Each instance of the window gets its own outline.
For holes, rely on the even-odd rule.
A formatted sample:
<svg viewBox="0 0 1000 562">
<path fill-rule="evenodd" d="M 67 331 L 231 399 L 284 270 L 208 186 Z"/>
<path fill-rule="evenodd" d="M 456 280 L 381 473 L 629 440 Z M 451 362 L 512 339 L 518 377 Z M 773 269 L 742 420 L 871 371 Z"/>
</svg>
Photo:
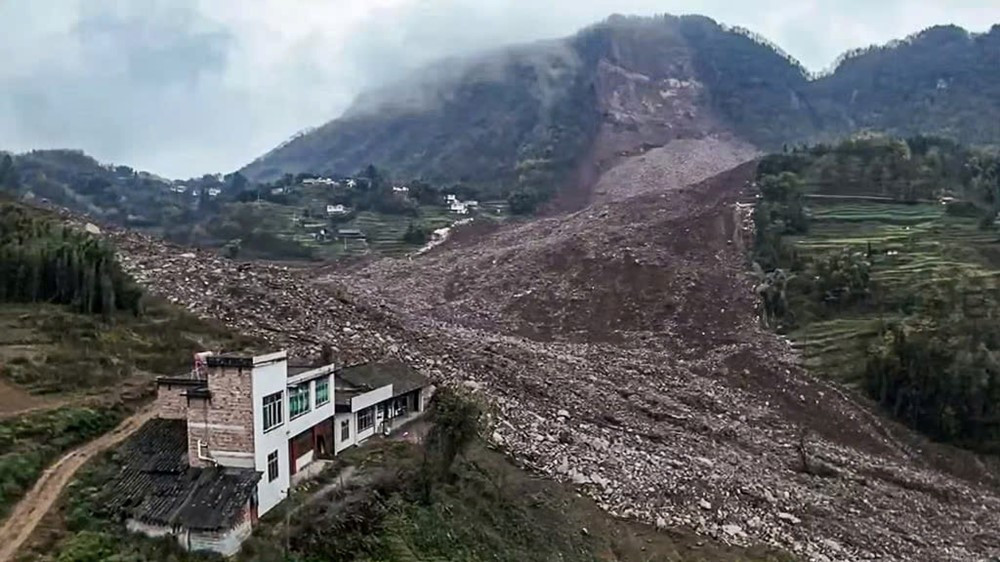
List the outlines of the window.
<svg viewBox="0 0 1000 562">
<path fill-rule="evenodd" d="M 350 440 L 350 421 L 347 419 L 341 421 L 341 441 L 345 442 Z"/>
<path fill-rule="evenodd" d="M 268 455 L 267 459 L 267 463 L 268 481 L 271 482 L 278 478 L 279 472 L 278 456 L 278 452 L 279 451 L 275 450 Z"/>
<path fill-rule="evenodd" d="M 358 426 L 357 430 L 359 433 L 372 428 L 374 423 L 373 414 L 373 409 L 370 407 L 362 410 L 358 413 L 357 422 Z"/>
<path fill-rule="evenodd" d="M 295 386 L 289 388 L 289 401 L 290 419 L 293 419 L 310 411 L 310 387 L 309 383 L 306 383 Z"/>
<path fill-rule="evenodd" d="M 316 402 L 316 407 L 328 403 L 330 399 L 329 386 L 329 377 L 324 377 L 324 378 L 317 380 L 315 384 Z"/>
<path fill-rule="evenodd" d="M 263 431 L 266 432 L 275 427 L 280 426 L 283 422 L 283 391 L 279 392 L 263 397 Z"/>
</svg>

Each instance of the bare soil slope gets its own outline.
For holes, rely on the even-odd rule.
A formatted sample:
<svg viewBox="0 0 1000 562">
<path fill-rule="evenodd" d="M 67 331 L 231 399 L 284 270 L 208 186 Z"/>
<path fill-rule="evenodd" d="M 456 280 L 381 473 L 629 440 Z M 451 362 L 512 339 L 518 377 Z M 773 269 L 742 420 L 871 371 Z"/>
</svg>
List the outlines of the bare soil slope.
<svg viewBox="0 0 1000 562">
<path fill-rule="evenodd" d="M 323 341 L 331 343 L 344 361 L 395 355 L 438 380 L 464 384 L 488 397 L 497 413 L 491 438 L 527 466 L 577 485 L 611 513 L 667 527 L 683 526 L 737 544 L 763 542 L 784 547 L 813 560 L 981 560 L 1000 551 L 1000 498 L 985 459 L 931 445 L 873 413 L 865 401 L 804 373 L 786 342 L 758 327 L 741 241 L 741 218 L 735 205 L 754 171 L 750 163 L 690 187 L 654 185 L 643 195 L 591 207 L 577 213 L 503 228 L 477 239 L 457 238 L 425 257 L 374 264 L 347 277 L 314 278 L 316 273 L 242 264 L 180 249 L 132 233 L 112 232 L 131 270 L 149 287 L 198 312 L 301 353 L 315 352 Z"/>
</svg>

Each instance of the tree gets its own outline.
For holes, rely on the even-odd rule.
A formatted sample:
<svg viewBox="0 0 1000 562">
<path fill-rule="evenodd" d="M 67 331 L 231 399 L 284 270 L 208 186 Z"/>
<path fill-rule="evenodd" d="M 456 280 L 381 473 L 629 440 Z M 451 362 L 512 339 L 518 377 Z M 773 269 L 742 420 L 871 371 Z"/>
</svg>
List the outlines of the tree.
<svg viewBox="0 0 1000 562">
<path fill-rule="evenodd" d="M 457 456 L 463 453 L 478 435 L 481 413 L 479 405 L 469 397 L 450 387 L 441 387 L 435 393 L 430 406 L 429 420 L 433 424 L 425 440 L 425 446 L 430 458 L 430 463 L 439 478 L 447 477 Z"/>
<path fill-rule="evenodd" d="M 508 203 L 511 213 L 518 215 L 526 215 L 534 212 L 539 201 L 537 192 L 532 189 L 522 187 L 510 193 L 508 197 Z"/>
<path fill-rule="evenodd" d="M 424 245 L 428 240 L 428 234 L 427 229 L 413 222 L 410 222 L 407 229 L 402 238 L 404 242 L 416 245 Z"/>
<path fill-rule="evenodd" d="M 226 178 L 230 192 L 239 193 L 246 189 L 250 181 L 240 172 L 238 171 L 231 174 Z"/>
<path fill-rule="evenodd" d="M 223 251 L 225 256 L 230 259 L 237 259 L 240 253 L 242 242 L 239 238 L 231 240 L 224 246 Z"/>
</svg>

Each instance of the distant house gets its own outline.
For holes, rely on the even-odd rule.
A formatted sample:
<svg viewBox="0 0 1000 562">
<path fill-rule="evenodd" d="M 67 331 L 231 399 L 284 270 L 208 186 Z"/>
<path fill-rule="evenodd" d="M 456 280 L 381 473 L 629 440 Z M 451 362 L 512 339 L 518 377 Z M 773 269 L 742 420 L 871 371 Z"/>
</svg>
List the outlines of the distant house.
<svg viewBox="0 0 1000 562">
<path fill-rule="evenodd" d="M 285 188 L 283 187 L 275 187 L 270 190 L 271 195 L 279 195 L 285 193 Z"/>
<path fill-rule="evenodd" d="M 351 239 L 357 239 L 362 240 L 366 238 L 365 234 L 361 230 L 357 229 L 338 229 L 337 233 L 337 237 L 344 240 Z"/>
<path fill-rule="evenodd" d="M 472 210 L 478 207 L 478 201 L 462 201 L 455 199 L 449 201 L 448 206 L 449 210 L 455 213 L 463 215 L 467 214 Z"/>
<path fill-rule="evenodd" d="M 181 376 L 157 378 L 156 416 L 117 449 L 119 472 L 106 483 L 110 498 L 107 507 L 123 520 L 129 530 L 157 537 L 171 537 L 189 551 L 211 551 L 228 557 L 237 553 L 261 517 L 283 501 L 296 484 L 318 472 L 334 454 L 378 434 L 387 434 L 423 413 L 433 389 L 428 380 L 402 363 L 391 361 L 338 368 L 335 364 L 291 366 L 285 351 L 262 354 L 198 354 L 194 370 Z"/>
<path fill-rule="evenodd" d="M 326 206 L 326 212 L 328 216 L 342 215 L 347 214 L 348 210 L 343 204 L 329 205 Z"/>
<path fill-rule="evenodd" d="M 219 196 L 221 194 L 222 190 L 219 188 L 209 188 L 208 191 L 208 196 L 211 198 L 215 198 Z"/>
<path fill-rule="evenodd" d="M 396 193 L 408 193 L 410 189 L 406 186 L 392 186 L 392 191 Z"/>
<path fill-rule="evenodd" d="M 357 183 L 355 179 L 351 178 L 346 181 L 347 188 L 352 188 L 352 189 L 356 187 Z"/>
<path fill-rule="evenodd" d="M 446 204 L 449 204 L 458 201 L 457 196 L 454 194 L 446 194 L 445 196 L 445 200 Z"/>
<path fill-rule="evenodd" d="M 187 190 L 187 186 L 183 185 L 172 185 L 170 188 L 171 191 L 175 193 L 185 193 Z"/>
<path fill-rule="evenodd" d="M 340 186 L 338 182 L 330 178 L 324 178 L 311 178 L 303 179 L 301 183 L 304 185 L 318 185 L 334 187 Z"/>
</svg>

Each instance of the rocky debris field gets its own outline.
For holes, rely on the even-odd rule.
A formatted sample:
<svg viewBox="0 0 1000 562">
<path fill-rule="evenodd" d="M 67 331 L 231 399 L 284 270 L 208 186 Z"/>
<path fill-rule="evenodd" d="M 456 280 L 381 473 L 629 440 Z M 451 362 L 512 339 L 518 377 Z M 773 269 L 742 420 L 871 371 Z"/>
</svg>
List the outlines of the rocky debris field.
<svg viewBox="0 0 1000 562">
<path fill-rule="evenodd" d="M 767 542 L 813 560 L 981 560 L 1000 552 L 1000 498 L 985 459 L 930 444 L 877 415 L 862 398 L 805 374 L 787 343 L 757 326 L 735 205 L 753 172 L 749 164 L 692 187 L 645 191 L 643 195 L 592 207 L 571 215 L 501 228 L 475 242 L 447 243 L 416 259 L 382 261 L 354 271 L 319 278 L 316 271 L 234 262 L 116 229 L 106 232 L 119 248 L 126 268 L 151 290 L 195 312 L 305 356 L 328 342 L 345 362 L 395 355 L 440 382 L 464 385 L 496 405 L 490 439 L 528 467 L 577 485 L 613 514 L 664 527 L 684 526 L 735 544 Z"/>
<path fill-rule="evenodd" d="M 662 191 L 664 186 L 686 186 L 706 180 L 725 170 L 733 168 L 758 156 L 759 152 L 752 146 L 733 139 L 724 139 L 720 137 L 707 136 L 703 138 L 673 140 L 666 145 L 648 150 L 642 154 L 626 160 L 603 175 L 593 190 L 593 200 L 598 203 L 624 200 L 645 193 Z"/>
</svg>

